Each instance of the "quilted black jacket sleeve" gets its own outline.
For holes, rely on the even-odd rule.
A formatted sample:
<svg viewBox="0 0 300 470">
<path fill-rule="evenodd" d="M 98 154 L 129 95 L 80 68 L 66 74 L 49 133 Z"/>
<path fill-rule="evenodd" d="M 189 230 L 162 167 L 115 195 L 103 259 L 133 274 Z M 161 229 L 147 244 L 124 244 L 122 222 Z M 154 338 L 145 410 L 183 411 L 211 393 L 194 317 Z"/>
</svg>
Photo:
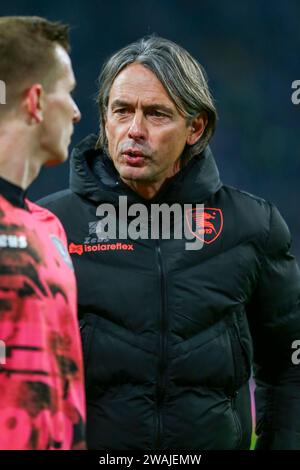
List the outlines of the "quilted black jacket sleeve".
<svg viewBox="0 0 300 470">
<path fill-rule="evenodd" d="M 261 261 L 261 268 L 254 297 L 249 305 L 248 317 L 253 340 L 256 388 L 255 396 L 256 402 L 256 433 L 258 437 L 256 449 L 300 449 L 300 365 L 292 363 L 292 356 L 295 351 L 292 347 L 293 341 L 300 340 L 300 272 L 294 257 L 289 252 L 291 241 L 290 233 L 284 221 L 276 208 L 270 205 L 270 230 L 267 243 Z"/>
</svg>

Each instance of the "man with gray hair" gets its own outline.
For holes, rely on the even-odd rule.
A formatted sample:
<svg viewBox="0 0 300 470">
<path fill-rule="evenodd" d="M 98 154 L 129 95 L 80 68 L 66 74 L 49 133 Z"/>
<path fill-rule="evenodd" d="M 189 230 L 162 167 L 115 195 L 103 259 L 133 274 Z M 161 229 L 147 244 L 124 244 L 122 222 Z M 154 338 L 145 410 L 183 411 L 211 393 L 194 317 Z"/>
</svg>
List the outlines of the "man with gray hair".
<svg viewBox="0 0 300 470">
<path fill-rule="evenodd" d="M 49 196 L 40 202 L 57 215 L 65 227 L 78 281 L 81 324 L 85 363 L 88 422 L 88 445 L 90 449 L 172 450 L 249 449 L 252 425 L 249 383 L 253 364 L 256 383 L 257 424 L 257 449 L 300 449 L 300 367 L 292 360 L 293 346 L 300 337 L 300 274 L 294 258 L 289 252 L 290 236 L 286 225 L 276 208 L 266 201 L 222 184 L 208 143 L 215 129 L 217 114 L 202 67 L 186 50 L 169 40 L 152 36 L 137 41 L 114 54 L 103 67 L 99 80 L 100 135 L 88 137 L 75 148 L 72 155 L 70 189 Z M 199 242 L 198 249 L 187 249 L 186 241 L 190 234 Z M 157 238 L 149 236 L 149 228 L 153 229 L 153 223 L 159 225 Z M 157 206 L 162 208 L 160 220 L 154 218 L 152 211 Z M 183 224 L 187 230 L 178 238 L 177 225 Z M 104 230 L 110 225 L 118 225 L 118 232 Z M 166 226 L 165 220 L 173 207 L 177 206 Z"/>
</svg>

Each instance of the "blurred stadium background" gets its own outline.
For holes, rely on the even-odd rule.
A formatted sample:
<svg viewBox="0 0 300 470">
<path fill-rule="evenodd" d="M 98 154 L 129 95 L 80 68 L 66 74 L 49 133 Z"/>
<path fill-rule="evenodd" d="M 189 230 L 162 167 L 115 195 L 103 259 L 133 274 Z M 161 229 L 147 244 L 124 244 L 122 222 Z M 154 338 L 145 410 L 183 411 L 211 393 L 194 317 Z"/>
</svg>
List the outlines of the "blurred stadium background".
<svg viewBox="0 0 300 470">
<path fill-rule="evenodd" d="M 210 86 L 219 112 L 219 124 L 211 145 L 224 182 L 261 196 L 275 203 L 287 221 L 293 237 L 293 251 L 300 261 L 300 219 L 299 214 L 300 186 L 300 144 L 299 139 L 300 117 L 300 105 L 293 105 L 291 83 L 300 78 L 300 36 L 299 32 L 300 4 L 298 0 L 290 0 L 284 4 L 280 1 L 220 0 L 211 1 L 195 0 L 145 0 L 77 1 L 71 4 L 68 0 L 53 0 L 48 3 L 35 0 L 13 0 L 9 2 L 1 2 L 0 15 L 41 15 L 53 20 L 60 20 L 71 24 L 72 57 L 78 84 L 75 97 L 83 115 L 82 121 L 76 128 L 72 141 L 73 145 L 90 132 L 98 132 L 97 110 L 94 100 L 96 89 L 96 80 L 102 63 L 113 51 L 142 36 L 154 32 L 177 42 L 190 51 L 204 66 L 208 74 Z M 35 199 L 68 186 L 69 162 L 58 168 L 45 169 L 29 191 L 30 198 Z"/>
</svg>

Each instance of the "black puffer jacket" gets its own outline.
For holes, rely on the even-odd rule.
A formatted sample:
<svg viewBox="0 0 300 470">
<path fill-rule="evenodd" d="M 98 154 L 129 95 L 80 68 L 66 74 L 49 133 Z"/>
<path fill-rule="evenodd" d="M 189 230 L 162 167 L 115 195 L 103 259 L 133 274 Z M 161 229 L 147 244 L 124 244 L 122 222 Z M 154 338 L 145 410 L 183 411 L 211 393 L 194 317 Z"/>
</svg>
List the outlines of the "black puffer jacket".
<svg viewBox="0 0 300 470">
<path fill-rule="evenodd" d="M 88 416 L 88 446 L 93 449 L 198 449 L 237 449 L 250 447 L 251 421 L 248 383 L 253 355 L 256 366 L 259 448 L 300 449 L 300 370 L 291 360 L 293 340 L 300 339 L 300 274 L 294 259 L 289 253 L 290 237 L 286 225 L 275 207 L 261 199 L 222 184 L 212 155 L 208 149 L 201 155 L 195 157 L 151 202 L 143 200 L 120 181 L 110 159 L 94 150 L 96 136 L 89 136 L 72 152 L 70 189 L 47 197 L 41 203 L 57 215 L 65 227 L 78 281 L 80 314 L 85 361 Z M 150 208 L 153 203 L 205 204 L 207 227 L 204 246 L 200 251 L 185 250 L 185 240 L 98 240 L 96 233 L 96 209 L 101 202 L 113 203 L 117 209 L 119 195 L 128 196 L 128 205 L 141 201 Z"/>
</svg>

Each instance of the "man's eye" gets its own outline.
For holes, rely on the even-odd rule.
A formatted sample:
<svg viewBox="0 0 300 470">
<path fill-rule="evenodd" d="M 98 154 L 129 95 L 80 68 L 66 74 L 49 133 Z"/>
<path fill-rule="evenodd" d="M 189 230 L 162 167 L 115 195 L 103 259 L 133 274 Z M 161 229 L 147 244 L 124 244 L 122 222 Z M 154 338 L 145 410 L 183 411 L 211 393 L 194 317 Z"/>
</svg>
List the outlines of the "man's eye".
<svg viewBox="0 0 300 470">
<path fill-rule="evenodd" d="M 152 116 L 157 117 L 167 117 L 165 116 L 167 115 L 162 112 L 158 110 L 152 110 L 148 113 Z"/>
<path fill-rule="evenodd" d="M 121 115 L 123 115 L 127 113 L 129 111 L 125 108 L 117 108 L 119 109 L 115 109 L 114 112 L 115 113 Z"/>
</svg>

